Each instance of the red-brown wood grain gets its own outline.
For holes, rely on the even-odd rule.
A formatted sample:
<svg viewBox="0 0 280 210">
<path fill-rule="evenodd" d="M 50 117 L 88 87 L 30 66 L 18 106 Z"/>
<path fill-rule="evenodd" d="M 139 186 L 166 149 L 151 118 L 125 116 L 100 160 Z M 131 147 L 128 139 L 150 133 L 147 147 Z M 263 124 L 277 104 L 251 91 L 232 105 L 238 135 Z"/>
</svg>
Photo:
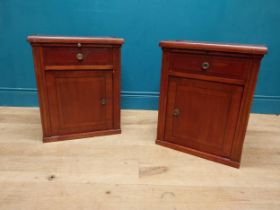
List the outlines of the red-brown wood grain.
<svg viewBox="0 0 280 210">
<path fill-rule="evenodd" d="M 47 142 L 94 136 L 120 133 L 120 70 L 121 47 L 124 39 L 84 37 L 62 37 L 40 36 L 29 36 L 28 39 L 32 46 L 39 99 L 41 117 L 43 132 L 43 141 Z"/>
<path fill-rule="evenodd" d="M 240 164 L 243 144 L 245 136 L 254 91 L 256 84 L 259 67 L 262 58 L 267 51 L 266 47 L 239 45 L 199 43 L 179 41 L 164 41 L 159 44 L 163 50 L 162 68 L 160 94 L 157 139 L 155 143 L 168 147 L 238 168 Z"/>
</svg>

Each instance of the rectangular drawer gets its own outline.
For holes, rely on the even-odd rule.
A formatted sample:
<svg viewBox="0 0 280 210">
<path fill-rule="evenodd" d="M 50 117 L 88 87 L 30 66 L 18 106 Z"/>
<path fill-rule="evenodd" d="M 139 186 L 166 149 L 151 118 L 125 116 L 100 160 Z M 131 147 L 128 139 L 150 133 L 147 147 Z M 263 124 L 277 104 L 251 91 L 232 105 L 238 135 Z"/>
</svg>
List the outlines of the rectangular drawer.
<svg viewBox="0 0 280 210">
<path fill-rule="evenodd" d="M 85 47 L 81 47 L 81 48 L 70 46 L 71 47 L 65 46 L 61 46 L 63 47 L 48 47 L 44 48 L 44 52 L 45 64 L 46 66 L 57 65 L 112 65 L 113 63 L 113 52 L 112 48 L 100 47 L 101 48 Z"/>
<path fill-rule="evenodd" d="M 193 54 L 182 52 L 173 52 L 170 56 L 170 68 L 169 66 L 170 71 L 179 72 L 197 73 L 202 74 L 211 75 L 236 79 L 240 79 L 242 80 L 246 78 L 248 68 L 250 64 L 250 60 L 248 58 L 225 55 L 220 55 L 203 53 L 199 54 Z"/>
</svg>

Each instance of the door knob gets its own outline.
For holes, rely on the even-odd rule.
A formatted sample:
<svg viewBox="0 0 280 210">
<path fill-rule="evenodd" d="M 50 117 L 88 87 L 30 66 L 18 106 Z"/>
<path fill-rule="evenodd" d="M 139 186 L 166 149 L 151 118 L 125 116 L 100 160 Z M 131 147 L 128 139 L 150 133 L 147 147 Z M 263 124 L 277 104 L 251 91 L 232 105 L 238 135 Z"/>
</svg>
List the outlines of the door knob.
<svg viewBox="0 0 280 210">
<path fill-rule="evenodd" d="M 80 61 L 82 61 L 84 57 L 85 56 L 81 53 L 77 53 L 76 55 L 76 59 Z"/>
<path fill-rule="evenodd" d="M 210 66 L 210 63 L 208 62 L 203 62 L 202 65 L 202 69 L 204 70 L 208 70 Z"/>
<path fill-rule="evenodd" d="M 102 105 L 106 105 L 107 101 L 104 97 L 103 100 L 102 98 L 100 102 L 101 104 Z"/>
<path fill-rule="evenodd" d="M 180 110 L 177 108 L 176 107 L 173 111 L 173 115 L 174 117 L 178 117 L 180 114 Z"/>
</svg>

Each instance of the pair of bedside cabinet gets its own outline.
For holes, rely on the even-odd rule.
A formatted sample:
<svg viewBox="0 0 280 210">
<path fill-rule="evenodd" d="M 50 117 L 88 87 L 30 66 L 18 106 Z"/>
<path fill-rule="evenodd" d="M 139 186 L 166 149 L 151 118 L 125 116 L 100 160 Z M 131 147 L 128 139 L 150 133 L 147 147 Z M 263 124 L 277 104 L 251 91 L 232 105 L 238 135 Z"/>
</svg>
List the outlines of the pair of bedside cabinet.
<svg viewBox="0 0 280 210">
<path fill-rule="evenodd" d="M 262 58 L 267 52 L 267 47 L 257 46 L 200 43 L 180 41 L 161 41 L 160 45 L 163 51 L 157 138 L 156 143 L 171 148 L 238 168 L 240 164 L 241 154 L 259 69 Z M 43 130 L 43 141 L 47 142 L 78 138 L 120 133 L 120 69 L 121 47 L 125 40 L 113 38 L 64 37 L 29 36 L 28 39 L 32 46 L 39 98 L 41 118 Z"/>
</svg>

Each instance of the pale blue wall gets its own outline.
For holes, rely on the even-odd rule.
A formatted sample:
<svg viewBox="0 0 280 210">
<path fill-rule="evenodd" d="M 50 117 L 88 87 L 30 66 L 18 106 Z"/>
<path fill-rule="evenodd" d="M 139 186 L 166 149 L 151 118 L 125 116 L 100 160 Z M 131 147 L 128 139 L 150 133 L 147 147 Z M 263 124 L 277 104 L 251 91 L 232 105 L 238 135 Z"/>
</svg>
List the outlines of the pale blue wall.
<svg viewBox="0 0 280 210">
<path fill-rule="evenodd" d="M 254 112 L 267 113 L 280 113 L 280 87 L 279 83 L 280 75 L 279 65 L 280 59 L 280 0 L 274 0 L 157 0 L 32 0 L 0 0 L 0 105 L 27 106 L 33 106 L 37 104 L 35 80 L 32 61 L 31 49 L 25 38 L 30 34 L 70 35 L 93 36 L 113 36 L 125 38 L 126 42 L 123 47 L 122 62 L 122 108 L 157 109 L 160 74 L 161 52 L 158 44 L 160 40 L 177 39 L 201 41 L 227 42 L 257 44 L 266 44 L 269 48 L 269 53 L 265 58 L 261 69 L 254 102 Z"/>
</svg>

